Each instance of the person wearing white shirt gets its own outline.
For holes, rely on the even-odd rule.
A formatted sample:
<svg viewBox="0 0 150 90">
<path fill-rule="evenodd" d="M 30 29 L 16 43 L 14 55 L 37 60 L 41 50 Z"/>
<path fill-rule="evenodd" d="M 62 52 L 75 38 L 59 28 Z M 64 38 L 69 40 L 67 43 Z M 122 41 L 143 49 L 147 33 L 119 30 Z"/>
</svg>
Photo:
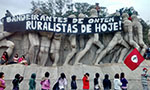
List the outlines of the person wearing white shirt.
<svg viewBox="0 0 150 90">
<path fill-rule="evenodd" d="M 119 74 L 117 74 L 119 73 L 115 74 L 114 81 L 114 90 L 121 90 L 121 86 L 122 84 L 119 78 Z"/>
<path fill-rule="evenodd" d="M 66 77 L 64 73 L 61 73 L 61 75 L 59 79 L 59 90 L 65 90 L 65 86 L 67 85 L 67 81 Z"/>
</svg>

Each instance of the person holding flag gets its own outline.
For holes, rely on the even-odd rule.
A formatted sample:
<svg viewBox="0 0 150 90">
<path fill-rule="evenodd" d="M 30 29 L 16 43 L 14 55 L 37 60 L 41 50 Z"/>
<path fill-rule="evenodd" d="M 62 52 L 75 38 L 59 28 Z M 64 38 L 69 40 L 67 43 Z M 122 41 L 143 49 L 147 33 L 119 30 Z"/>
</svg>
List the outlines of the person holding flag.
<svg viewBox="0 0 150 90">
<path fill-rule="evenodd" d="M 149 90 L 148 87 L 147 78 L 150 77 L 150 75 L 147 74 L 148 70 L 147 68 L 143 68 L 143 71 L 141 75 L 141 81 L 143 88 L 143 90 Z"/>
</svg>

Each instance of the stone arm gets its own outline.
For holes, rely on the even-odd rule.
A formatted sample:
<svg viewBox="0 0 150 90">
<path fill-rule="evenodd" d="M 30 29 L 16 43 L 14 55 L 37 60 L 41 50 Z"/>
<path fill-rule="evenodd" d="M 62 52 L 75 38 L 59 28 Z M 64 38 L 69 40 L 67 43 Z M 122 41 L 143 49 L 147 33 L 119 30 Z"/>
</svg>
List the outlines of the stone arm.
<svg viewBox="0 0 150 90">
<path fill-rule="evenodd" d="M 133 28 L 132 30 L 133 26 L 133 23 L 131 21 L 127 20 L 126 19 L 123 23 L 124 25 L 124 29 L 127 35 L 127 38 L 124 39 L 128 42 L 129 42 L 129 44 L 135 48 L 137 48 L 139 51 L 139 46 L 133 39 Z"/>
<path fill-rule="evenodd" d="M 98 34 L 94 34 L 94 43 L 97 43 L 99 40 L 99 35 Z"/>
<path fill-rule="evenodd" d="M 0 40 L 1 40 L 13 34 L 13 33 L 3 31 L 3 32 L 0 33 Z"/>
<path fill-rule="evenodd" d="M 144 47 L 143 36 L 142 25 L 141 26 L 140 22 L 137 23 L 138 27 L 138 31 L 137 29 L 138 33 L 139 37 L 138 37 L 140 45 L 143 45 Z"/>
<path fill-rule="evenodd" d="M 71 35 L 69 38 L 70 43 L 72 48 L 76 48 L 77 47 L 76 42 L 76 36 L 75 35 Z"/>
<path fill-rule="evenodd" d="M 68 54 L 64 63 L 64 65 L 68 64 L 68 63 L 75 54 L 76 52 L 76 46 L 77 48 L 76 39 L 76 35 L 71 35 L 69 38 L 70 43 L 71 45 L 71 49 L 72 49 L 70 53 Z"/>
<path fill-rule="evenodd" d="M 128 35 L 129 38 L 128 39 L 131 44 L 133 41 L 133 34 L 132 25 L 130 24 L 133 24 L 128 22 L 126 23 L 128 27 L 128 29 L 127 27 L 128 33 L 129 37 Z"/>
</svg>

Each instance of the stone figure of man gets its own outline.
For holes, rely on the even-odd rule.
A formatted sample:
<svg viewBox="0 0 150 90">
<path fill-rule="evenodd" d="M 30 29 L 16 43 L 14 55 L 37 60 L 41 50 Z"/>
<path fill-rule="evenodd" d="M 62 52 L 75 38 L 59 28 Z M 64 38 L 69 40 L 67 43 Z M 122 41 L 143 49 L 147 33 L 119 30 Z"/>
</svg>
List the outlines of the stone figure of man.
<svg viewBox="0 0 150 90">
<path fill-rule="evenodd" d="M 133 36 L 134 38 L 133 34 L 133 30 L 132 26 L 134 25 L 132 23 L 129 19 L 128 21 L 129 15 L 127 13 L 123 13 L 122 15 L 123 21 L 123 26 L 124 34 L 124 38 L 129 44 L 131 46 L 134 48 L 138 49 L 139 51 L 140 48 L 137 42 L 134 41 Z"/>
<path fill-rule="evenodd" d="M 76 35 L 72 34 L 71 34 L 69 38 L 69 39 L 71 46 L 71 52 L 68 54 L 64 63 L 64 65 L 67 65 L 71 59 L 75 54 L 77 50 L 76 51 L 77 46 L 76 39 Z M 72 15 L 69 16 L 69 18 L 75 18 L 76 16 L 72 14 Z"/>
<path fill-rule="evenodd" d="M 141 29 L 143 29 L 141 24 L 138 18 L 137 19 L 137 15 L 133 14 L 131 17 L 132 18 L 133 30 L 134 34 L 135 32 L 134 36 L 134 40 L 138 43 L 141 48 L 141 53 L 140 51 L 141 55 L 144 55 L 145 51 L 147 48 L 147 47 L 143 40 L 143 30 Z"/>
<path fill-rule="evenodd" d="M 51 43 L 52 43 L 50 49 L 51 47 L 50 53 L 52 54 L 53 58 L 53 65 L 51 66 L 56 66 L 59 60 L 60 54 L 60 50 L 61 42 L 62 34 L 60 33 L 56 33 L 55 32 L 54 37 Z"/>
<path fill-rule="evenodd" d="M 29 32 L 28 35 L 29 40 L 30 44 L 30 46 L 26 57 L 27 57 L 31 65 L 32 64 L 34 63 L 34 64 L 38 62 L 36 61 L 37 59 L 38 54 L 40 45 L 40 41 L 39 36 L 37 32 Z"/>
<path fill-rule="evenodd" d="M 9 58 L 12 54 L 13 50 L 15 46 L 15 45 L 12 41 L 5 39 L 8 37 L 12 35 L 14 33 L 3 31 L 3 25 L 0 25 L 0 47 L 7 47 L 6 51 L 8 54 L 8 56 Z"/>
<path fill-rule="evenodd" d="M 41 39 L 40 43 L 40 47 L 38 57 L 38 64 L 44 66 L 46 65 L 48 58 L 49 54 L 50 50 L 49 52 L 50 44 L 51 43 L 53 42 L 51 42 L 52 34 L 51 32 L 39 32 L 40 34 L 40 41 Z"/>
<path fill-rule="evenodd" d="M 47 62 L 49 54 L 50 42 L 52 37 L 52 33 L 50 32 L 37 32 L 39 33 L 35 32 L 29 32 L 28 36 L 29 38 L 30 44 L 29 53 L 27 55 L 29 59 L 31 64 L 33 63 L 37 63 L 39 65 L 45 66 Z M 37 8 L 31 13 L 34 14 L 42 14 L 42 11 L 38 8 Z"/>
<path fill-rule="evenodd" d="M 121 62 L 127 52 L 129 48 L 129 46 L 125 40 L 124 40 L 122 35 L 121 32 L 116 32 L 112 39 L 107 46 L 99 55 L 96 59 L 95 65 L 96 65 L 100 64 L 98 63 L 101 62 L 102 58 L 106 56 L 106 54 L 110 52 L 116 45 L 120 45 L 125 47 L 124 48 L 120 54 L 120 56 L 118 62 Z M 115 14 L 118 16 L 120 16 L 120 14 L 118 13 Z"/>
<path fill-rule="evenodd" d="M 88 40 L 84 49 L 78 53 L 76 57 L 75 62 L 74 64 L 78 64 L 79 62 L 87 52 L 92 46 L 94 44 L 98 46 L 99 48 L 96 52 L 96 54 L 100 53 L 103 48 L 104 48 L 103 44 L 99 41 L 99 34 L 94 34 L 94 36 L 91 36 L 89 40 Z M 97 14 L 97 13 L 96 9 L 91 9 L 90 12 L 91 16 L 89 17 L 98 17 Z"/>
</svg>

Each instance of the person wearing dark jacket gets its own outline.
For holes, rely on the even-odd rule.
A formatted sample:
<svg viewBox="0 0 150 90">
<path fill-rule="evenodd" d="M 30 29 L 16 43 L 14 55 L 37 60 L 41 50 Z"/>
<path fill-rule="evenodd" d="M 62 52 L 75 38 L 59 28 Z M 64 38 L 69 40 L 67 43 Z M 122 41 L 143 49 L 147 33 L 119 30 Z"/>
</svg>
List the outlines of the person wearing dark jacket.
<svg viewBox="0 0 150 90">
<path fill-rule="evenodd" d="M 100 73 L 96 73 L 95 75 L 94 82 L 94 90 L 100 90 L 99 81 L 98 80 L 100 75 L 98 74 Z"/>
<path fill-rule="evenodd" d="M 110 90 L 111 88 L 111 81 L 109 79 L 109 75 L 107 74 L 105 74 L 105 79 L 103 80 L 103 84 L 104 90 Z"/>
<path fill-rule="evenodd" d="M 13 90 L 19 90 L 19 83 L 21 83 L 23 79 L 22 75 L 21 77 L 20 74 L 16 74 L 15 77 L 16 78 L 12 81 L 13 85 Z"/>
<path fill-rule="evenodd" d="M 120 79 L 120 80 L 122 84 L 121 88 L 123 89 L 121 90 L 127 90 L 127 86 L 128 82 L 126 78 L 125 79 L 125 74 L 122 72 L 120 76 L 121 76 Z"/>
<path fill-rule="evenodd" d="M 76 80 L 76 76 L 74 75 L 70 78 L 72 78 L 71 85 L 71 90 L 76 90 L 77 88 Z"/>
<path fill-rule="evenodd" d="M 31 76 L 29 83 L 29 90 L 36 90 L 36 84 L 35 80 L 36 78 L 36 74 L 34 72 Z"/>
</svg>

